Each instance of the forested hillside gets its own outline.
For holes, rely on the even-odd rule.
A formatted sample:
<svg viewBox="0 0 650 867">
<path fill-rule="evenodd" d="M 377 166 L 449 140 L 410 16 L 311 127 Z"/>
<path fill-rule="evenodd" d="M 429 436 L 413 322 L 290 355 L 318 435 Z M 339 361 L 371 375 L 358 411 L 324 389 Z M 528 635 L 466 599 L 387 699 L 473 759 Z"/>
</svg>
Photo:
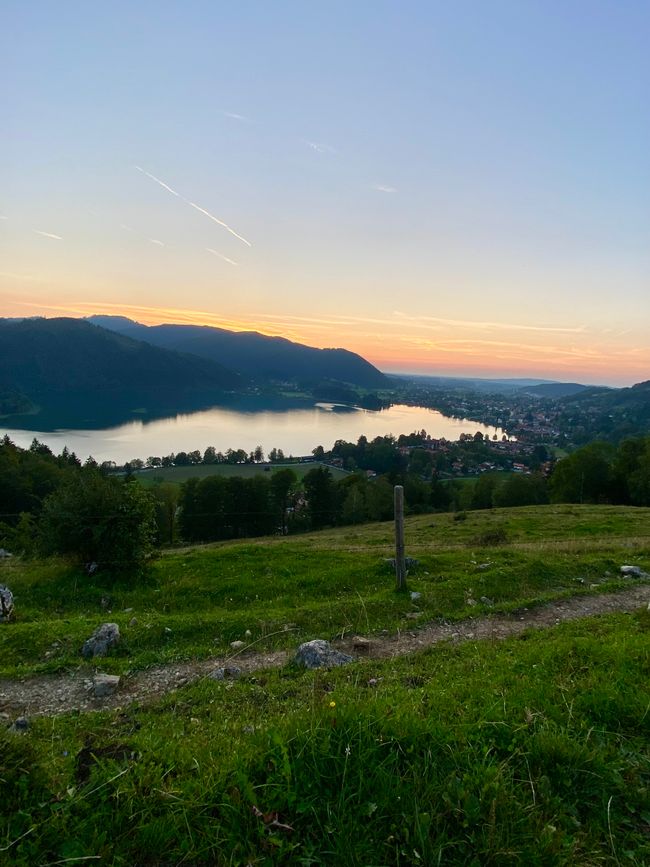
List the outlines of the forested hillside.
<svg viewBox="0 0 650 867">
<path fill-rule="evenodd" d="M 336 380 L 367 388 L 385 387 L 389 382 L 380 371 L 356 353 L 343 349 L 320 349 L 303 345 L 280 337 L 271 337 L 254 332 L 234 332 L 219 328 L 204 326 L 167 324 L 156 326 L 145 326 L 124 317 L 96 316 L 89 320 L 105 328 L 169 349 L 195 354 L 222 364 L 254 379 L 265 380 L 273 379 L 314 383 L 323 380 Z"/>
<path fill-rule="evenodd" d="M 4 394 L 6 406 L 0 408 L 2 414 L 25 410 L 28 406 L 51 409 L 71 403 L 81 411 L 85 405 L 109 402 L 120 405 L 130 401 L 134 406 L 168 405 L 173 407 L 190 400 L 216 400 L 223 392 L 241 388 L 245 381 L 240 375 L 212 361 L 164 349 L 108 331 L 84 321 L 70 318 L 0 320 L 0 394 Z"/>
</svg>

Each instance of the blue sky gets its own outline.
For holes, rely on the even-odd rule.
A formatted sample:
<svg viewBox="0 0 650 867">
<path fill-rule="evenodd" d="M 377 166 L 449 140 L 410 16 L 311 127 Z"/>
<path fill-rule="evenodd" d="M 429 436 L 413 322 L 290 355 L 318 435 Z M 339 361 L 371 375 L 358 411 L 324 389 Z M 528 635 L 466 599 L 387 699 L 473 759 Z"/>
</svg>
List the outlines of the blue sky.
<svg viewBox="0 0 650 867">
<path fill-rule="evenodd" d="M 5 128 L 0 147 L 0 297 L 7 315 L 122 312 L 144 321 L 197 321 L 278 333 L 319 346 L 340 345 L 359 351 L 385 369 L 474 374 L 534 375 L 628 384 L 650 376 L 649 158 L 650 6 L 644 2 L 287 3 L 190 3 L 5 3 L 0 47 Z"/>
</svg>

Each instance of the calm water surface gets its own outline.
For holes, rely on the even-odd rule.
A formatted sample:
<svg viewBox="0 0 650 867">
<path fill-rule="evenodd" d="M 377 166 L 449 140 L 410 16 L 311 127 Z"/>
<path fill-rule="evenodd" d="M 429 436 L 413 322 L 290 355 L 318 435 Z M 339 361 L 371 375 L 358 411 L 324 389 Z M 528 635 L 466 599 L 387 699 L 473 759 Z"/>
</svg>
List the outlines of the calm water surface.
<svg viewBox="0 0 650 867">
<path fill-rule="evenodd" d="M 319 404 L 309 407 L 278 410 L 242 411 L 238 409 L 220 407 L 149 422 L 133 421 L 99 430 L 65 429 L 46 431 L 0 428 L 0 435 L 8 434 L 17 445 L 28 448 L 34 436 L 46 444 L 57 454 L 66 446 L 83 460 L 91 454 L 97 461 L 111 460 L 120 463 L 135 458 L 142 458 L 198 449 L 202 452 L 210 445 L 223 452 L 230 448 L 242 448 L 249 452 L 261 444 L 266 454 L 273 447 L 282 449 L 286 455 L 308 455 L 317 444 L 329 449 L 338 438 L 354 442 L 363 434 L 369 439 L 387 434 L 400 435 L 424 428 L 431 436 L 455 440 L 463 433 L 503 434 L 501 429 L 482 425 L 478 422 L 447 417 L 435 410 L 399 405 L 378 412 L 337 407 L 331 404 Z"/>
</svg>

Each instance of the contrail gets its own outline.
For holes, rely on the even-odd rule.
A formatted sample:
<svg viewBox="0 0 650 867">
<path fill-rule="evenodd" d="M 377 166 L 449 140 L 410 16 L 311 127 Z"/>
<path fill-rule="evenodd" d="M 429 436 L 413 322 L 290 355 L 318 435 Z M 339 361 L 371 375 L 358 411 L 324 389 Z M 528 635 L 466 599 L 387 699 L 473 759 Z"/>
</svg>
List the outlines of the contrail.
<svg viewBox="0 0 650 867">
<path fill-rule="evenodd" d="M 134 168 L 158 184 L 173 195 L 178 198 L 216 223 L 227 230 L 232 235 L 250 247 L 252 247 L 252 243 L 238 233 L 226 223 L 215 216 L 207 210 L 201 207 L 197 204 L 189 200 L 176 191 L 159 178 L 136 165 Z"/>
<path fill-rule="evenodd" d="M 232 265 L 236 266 L 240 263 L 238 263 L 222 254 L 215 250 L 211 248 L 205 248 L 207 251 Z"/>
<path fill-rule="evenodd" d="M 36 233 L 42 236 L 53 239 L 59 240 L 63 240 L 64 239 L 60 236 L 56 234 L 43 231 L 39 230 L 32 230 Z"/>
<path fill-rule="evenodd" d="M 223 227 L 234 236 L 250 247 L 253 245 L 249 241 L 234 230 L 227 224 L 216 217 L 207 210 L 192 202 L 186 199 L 182 199 L 185 201 L 192 207 L 201 213 L 202 213 L 219 225 Z"/>
</svg>

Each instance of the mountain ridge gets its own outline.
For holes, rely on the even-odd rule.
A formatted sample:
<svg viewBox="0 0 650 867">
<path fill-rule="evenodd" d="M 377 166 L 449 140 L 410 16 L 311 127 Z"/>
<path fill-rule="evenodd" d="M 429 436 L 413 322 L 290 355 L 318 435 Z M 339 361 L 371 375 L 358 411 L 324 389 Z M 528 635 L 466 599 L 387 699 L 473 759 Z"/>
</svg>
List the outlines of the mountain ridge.
<svg viewBox="0 0 650 867">
<path fill-rule="evenodd" d="M 322 349 L 295 342 L 283 337 L 263 335 L 255 331 L 235 332 L 213 326 L 170 324 L 148 326 L 122 316 L 95 315 L 85 320 L 109 330 L 136 338 L 162 348 L 189 353 L 214 361 L 253 379 L 271 381 L 319 382 L 323 380 L 334 380 L 366 388 L 387 387 L 388 381 L 385 375 L 360 355 L 342 348 L 330 348 Z"/>
</svg>

